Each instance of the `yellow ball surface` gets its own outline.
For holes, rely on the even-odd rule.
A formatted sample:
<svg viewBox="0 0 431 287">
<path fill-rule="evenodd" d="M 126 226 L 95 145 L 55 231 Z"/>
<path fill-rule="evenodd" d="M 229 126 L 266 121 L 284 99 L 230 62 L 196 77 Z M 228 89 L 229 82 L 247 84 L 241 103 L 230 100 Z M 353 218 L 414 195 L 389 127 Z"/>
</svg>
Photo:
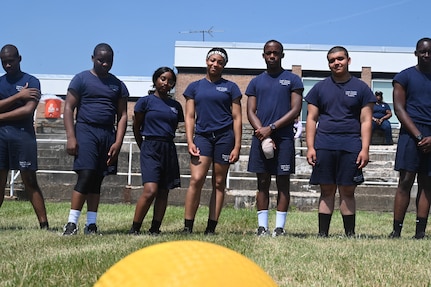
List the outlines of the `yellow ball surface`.
<svg viewBox="0 0 431 287">
<path fill-rule="evenodd" d="M 173 241 L 150 246 L 137 251 L 127 256 L 115 264 L 103 274 L 94 287 L 108 287 L 119 286 L 123 287 L 138 286 L 174 287 L 178 286 L 197 287 L 209 287 L 243 286 L 254 287 L 277 286 L 273 279 L 268 275 L 256 264 L 246 257 L 230 249 L 212 243 L 197 241 Z"/>
</svg>

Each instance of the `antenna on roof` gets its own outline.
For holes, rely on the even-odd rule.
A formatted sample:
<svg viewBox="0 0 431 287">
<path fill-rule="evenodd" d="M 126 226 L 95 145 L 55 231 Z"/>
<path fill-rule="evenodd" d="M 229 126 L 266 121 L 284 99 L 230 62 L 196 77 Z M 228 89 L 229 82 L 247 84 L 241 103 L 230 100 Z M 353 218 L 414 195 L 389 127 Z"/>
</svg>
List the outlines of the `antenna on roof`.
<svg viewBox="0 0 431 287">
<path fill-rule="evenodd" d="M 207 30 L 193 30 L 178 32 L 181 34 L 199 33 L 202 33 L 202 41 L 205 41 L 205 33 L 206 33 L 212 37 L 213 37 L 212 33 L 217 32 L 224 32 L 220 30 L 213 30 L 213 26 Z"/>
</svg>

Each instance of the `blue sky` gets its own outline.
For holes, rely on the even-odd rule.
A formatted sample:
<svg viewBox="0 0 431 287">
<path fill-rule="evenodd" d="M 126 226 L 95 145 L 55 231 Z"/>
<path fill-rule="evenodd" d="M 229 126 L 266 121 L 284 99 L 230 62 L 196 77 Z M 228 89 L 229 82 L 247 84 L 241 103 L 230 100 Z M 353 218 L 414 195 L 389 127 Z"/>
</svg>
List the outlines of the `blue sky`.
<svg viewBox="0 0 431 287">
<path fill-rule="evenodd" d="M 92 67 L 91 56 L 94 46 L 101 42 L 109 43 L 115 51 L 114 65 L 111 72 L 119 76 L 151 76 L 154 70 L 161 66 L 173 66 L 175 41 L 202 41 L 202 33 L 180 33 L 182 32 L 207 30 L 213 27 L 214 32 L 211 36 L 205 33 L 205 41 L 218 42 L 235 42 L 262 43 L 274 38 L 284 43 L 297 44 L 307 44 L 412 47 L 412 52 L 417 41 L 423 37 L 431 37 L 430 22 L 431 1 L 395 0 L 361 0 L 331 1 L 319 0 L 239 1 L 231 0 L 207 1 L 203 0 L 181 1 L 108 0 L 102 1 L 94 0 L 53 1 L 16 0 L 1 2 L 1 20 L 0 45 L 11 43 L 18 47 L 23 58 L 22 70 L 34 74 L 61 74 L 72 75 Z"/>
</svg>

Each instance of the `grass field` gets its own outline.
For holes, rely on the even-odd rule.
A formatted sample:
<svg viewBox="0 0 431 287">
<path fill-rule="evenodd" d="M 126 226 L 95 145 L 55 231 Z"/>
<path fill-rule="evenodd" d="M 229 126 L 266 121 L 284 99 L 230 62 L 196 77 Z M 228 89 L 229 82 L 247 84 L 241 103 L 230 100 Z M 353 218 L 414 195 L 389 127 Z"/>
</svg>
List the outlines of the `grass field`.
<svg viewBox="0 0 431 287">
<path fill-rule="evenodd" d="M 92 286 L 108 268 L 129 254 L 142 248 L 158 243 L 177 240 L 198 240 L 210 242 L 232 249 L 244 255 L 256 263 L 274 279 L 279 286 L 431 286 L 431 239 L 413 240 L 415 215 L 411 213 L 407 215 L 402 236 L 399 240 L 386 239 L 392 227 L 392 213 L 357 212 L 357 238 L 345 238 L 343 234 L 342 221 L 339 212 L 334 213 L 330 231 L 330 237 L 326 239 L 316 238 L 317 226 L 317 212 L 289 211 L 286 227 L 287 236 L 275 238 L 269 237 L 258 237 L 254 235 L 257 220 L 255 210 L 226 208 L 222 212 L 216 236 L 204 236 L 203 231 L 206 223 L 208 209 L 202 206 L 198 212 L 195 225 L 195 234 L 188 236 L 179 234 L 183 223 L 183 207 L 169 207 L 162 225 L 162 235 L 155 237 L 146 235 L 138 236 L 130 236 L 126 234 L 132 220 L 135 205 L 122 204 L 110 205 L 104 204 L 100 206 L 98 222 L 99 229 L 103 236 L 86 236 L 81 233 L 85 222 L 85 211 L 81 218 L 79 235 L 71 237 L 61 237 L 61 232 L 68 215 L 69 203 L 47 203 L 51 232 L 39 230 L 36 218 L 29 202 L 13 201 L 5 201 L 0 210 L 0 286 Z M 152 210 L 144 222 L 143 230 L 149 229 Z M 274 225 L 275 211 L 270 211 L 270 228 Z M 209 270 L 216 276 L 223 276 L 215 271 Z"/>
</svg>

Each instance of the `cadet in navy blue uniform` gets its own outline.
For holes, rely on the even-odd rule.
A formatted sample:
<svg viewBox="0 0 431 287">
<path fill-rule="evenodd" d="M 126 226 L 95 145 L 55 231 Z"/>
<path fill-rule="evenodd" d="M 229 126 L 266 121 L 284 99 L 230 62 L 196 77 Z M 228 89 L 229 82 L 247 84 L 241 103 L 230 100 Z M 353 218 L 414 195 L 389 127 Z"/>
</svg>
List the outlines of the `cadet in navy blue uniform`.
<svg viewBox="0 0 431 287">
<path fill-rule="evenodd" d="M 227 173 L 230 164 L 234 163 L 239 159 L 242 131 L 241 106 L 241 93 L 238 86 L 232 82 L 222 78 L 222 72 L 228 61 L 228 56 L 224 48 L 213 48 L 207 54 L 206 60 L 207 70 L 205 78 L 192 83 L 187 87 L 184 93 L 186 100 L 185 122 L 188 150 L 191 156 L 190 168 L 191 172 L 190 184 L 186 194 L 185 207 L 185 222 L 184 233 L 192 233 L 195 215 L 200 202 L 201 191 L 209 169 L 212 164 L 212 182 L 213 188 L 209 206 L 209 216 L 205 234 L 214 234 L 222 208 L 224 200 Z"/>
<path fill-rule="evenodd" d="M 48 229 L 48 223 L 44 201 L 42 193 L 37 182 L 36 171 L 38 167 L 37 160 L 37 148 L 36 137 L 33 124 L 33 116 L 41 95 L 40 88 L 40 83 L 38 79 L 28 74 L 21 71 L 20 64 L 22 58 L 15 46 L 8 44 L 3 47 L 0 52 L 0 56 L 3 68 L 7 74 L 0 77 L 0 191 L 0 206 L 2 205 L 4 198 L 6 184 L 9 170 L 20 170 L 21 177 L 26 191 L 32 204 L 40 224 L 40 228 Z"/>
<path fill-rule="evenodd" d="M 67 138 L 67 152 L 75 157 L 73 169 L 78 175 L 77 183 L 72 193 L 71 207 L 68 222 L 65 226 L 63 235 L 75 235 L 78 230 L 77 224 L 83 205 L 87 201 L 87 221 L 84 231 L 87 235 L 97 233 L 97 227 L 96 223 L 98 206 L 100 199 L 100 190 L 104 176 L 116 173 L 117 160 L 122 144 L 127 125 L 127 100 L 129 93 L 124 83 L 109 72 L 112 67 L 114 54 L 112 49 L 108 44 L 102 43 L 96 46 L 92 55 L 93 69 L 78 73 L 71 81 L 67 93 L 64 111 L 64 122 Z M 76 122 L 74 125 L 74 113 L 76 109 Z"/>
<path fill-rule="evenodd" d="M 372 122 L 372 126 L 373 132 L 377 129 L 383 130 L 385 137 L 385 145 L 391 145 L 393 144 L 391 124 L 390 124 L 389 120 L 392 116 L 391 108 L 387 103 L 383 102 L 383 93 L 380 91 L 376 91 L 375 94 L 377 100 L 373 108 Z"/>
<path fill-rule="evenodd" d="M 425 237 L 425 231 L 430 208 L 431 194 L 431 84 L 431 38 L 421 38 L 416 45 L 415 55 L 417 58 L 417 65 L 408 68 L 402 71 L 393 78 L 393 86 L 394 111 L 401 124 L 395 162 L 395 170 L 399 171 L 399 181 L 395 197 L 394 206 L 394 213 L 393 230 L 389 236 L 392 238 L 400 238 L 402 227 L 404 219 L 410 200 L 411 189 L 417 176 L 418 190 L 416 204 L 417 202 L 417 210 L 416 229 L 414 238 L 421 239 Z"/>
<path fill-rule="evenodd" d="M 178 123 L 184 121 L 184 115 L 180 103 L 170 98 L 169 91 L 175 86 L 176 80 L 176 76 L 173 70 L 167 67 L 161 67 L 155 71 L 152 78 L 155 89 L 155 92 L 139 99 L 136 104 L 134 110 L 133 132 L 137 144 L 140 148 L 141 152 L 140 161 L 143 186 L 143 192 L 138 201 L 136 207 L 132 226 L 129 233 L 135 235 L 139 234 L 144 219 L 153 201 L 155 200 L 153 214 L 153 218 L 149 233 L 155 235 L 160 234 L 160 227 L 167 207 L 169 190 L 180 186 L 180 176 L 178 159 L 174 141 L 175 133 Z"/>
<path fill-rule="evenodd" d="M 305 98 L 308 103 L 308 112 L 306 124 L 307 160 L 313 167 L 310 183 L 320 185 L 321 193 L 319 201 L 319 236 L 324 237 L 328 236 L 331 218 L 334 210 L 336 192 L 338 187 L 340 197 L 340 210 L 343 220 L 346 236 L 355 236 L 356 204 L 354 194 L 357 185 L 364 181 L 362 170 L 369 162 L 369 148 L 372 131 L 372 117 L 373 105 L 376 99 L 369 87 L 362 81 L 350 74 L 348 68 L 351 60 L 346 49 L 340 46 L 335 46 L 328 51 L 327 58 L 331 72 L 331 76 L 316 84 L 310 91 Z"/>
<path fill-rule="evenodd" d="M 267 65 L 266 71 L 255 78 L 249 84 L 245 93 L 248 97 L 247 102 L 247 111 L 248 119 L 255 131 L 250 151 L 248 171 L 256 173 L 258 184 L 257 205 L 258 225 L 257 236 L 269 235 L 268 226 L 269 192 L 271 180 L 271 175 L 275 175 L 278 193 L 277 200 L 276 225 L 272 235 L 277 236 L 286 234 L 284 228 L 288 209 L 290 202 L 290 174 L 295 173 L 295 153 L 293 127 L 294 121 L 299 115 L 301 110 L 303 86 L 301 79 L 296 75 L 283 69 L 281 62 L 284 57 L 283 46 L 279 41 L 271 40 L 265 43 L 262 55 Z M 262 149 L 261 142 L 269 138 L 273 146 L 269 146 L 269 150 L 274 149 L 272 158 L 268 159 Z"/>
</svg>

